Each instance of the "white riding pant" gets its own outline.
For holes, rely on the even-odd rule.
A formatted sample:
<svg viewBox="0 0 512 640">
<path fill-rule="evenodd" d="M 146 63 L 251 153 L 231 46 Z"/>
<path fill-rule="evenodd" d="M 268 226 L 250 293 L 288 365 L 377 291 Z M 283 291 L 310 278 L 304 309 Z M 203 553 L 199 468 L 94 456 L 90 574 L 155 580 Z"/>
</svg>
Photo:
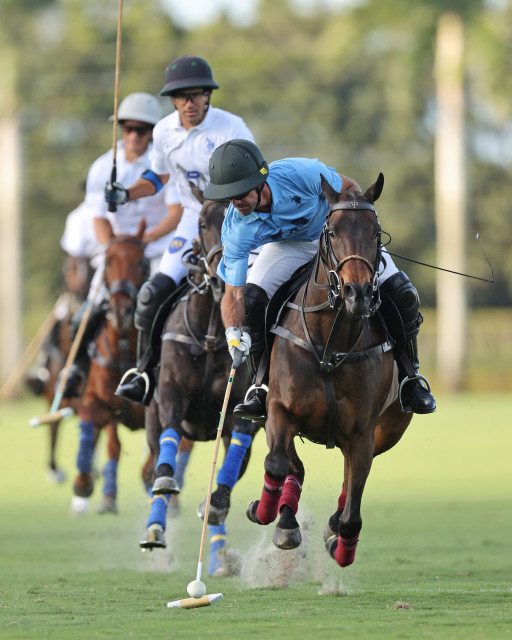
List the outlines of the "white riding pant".
<svg viewBox="0 0 512 640">
<path fill-rule="evenodd" d="M 247 282 L 257 285 L 266 291 L 270 299 L 279 286 L 283 283 L 300 267 L 315 257 L 320 241 L 285 241 L 269 243 L 263 246 L 252 267 L 249 272 Z M 385 260 L 382 260 L 379 269 L 379 284 L 381 284 L 398 270 L 389 254 L 383 250 Z"/>
</svg>

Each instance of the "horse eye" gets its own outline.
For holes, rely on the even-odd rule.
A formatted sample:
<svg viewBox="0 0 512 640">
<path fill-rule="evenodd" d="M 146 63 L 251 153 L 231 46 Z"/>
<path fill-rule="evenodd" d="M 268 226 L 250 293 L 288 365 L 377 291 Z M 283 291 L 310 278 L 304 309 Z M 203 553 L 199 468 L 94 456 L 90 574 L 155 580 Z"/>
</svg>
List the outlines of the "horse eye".
<svg viewBox="0 0 512 640">
<path fill-rule="evenodd" d="M 329 228 L 328 232 L 330 237 L 333 238 L 336 236 L 335 231 L 333 229 Z"/>
</svg>

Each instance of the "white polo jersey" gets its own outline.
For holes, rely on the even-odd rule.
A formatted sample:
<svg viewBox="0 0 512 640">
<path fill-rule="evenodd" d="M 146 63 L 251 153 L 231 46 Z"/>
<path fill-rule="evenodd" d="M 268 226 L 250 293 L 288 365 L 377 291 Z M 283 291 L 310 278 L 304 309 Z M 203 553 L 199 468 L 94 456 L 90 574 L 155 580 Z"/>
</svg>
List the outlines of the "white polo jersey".
<svg viewBox="0 0 512 640">
<path fill-rule="evenodd" d="M 111 149 L 96 160 L 91 166 L 88 174 L 84 204 L 90 217 L 105 218 L 111 223 L 114 233 L 134 235 L 138 230 L 140 222 L 143 217 L 146 221 L 146 229 L 150 230 L 157 226 L 168 214 L 167 204 L 173 204 L 180 201 L 173 181 L 169 182 L 158 194 L 128 202 L 118 207 L 115 213 L 109 212 L 104 193 L 106 183 L 110 180 L 113 161 L 113 153 Z M 126 158 L 124 150 L 124 143 L 121 139 L 117 145 L 116 163 L 117 167 L 117 176 L 116 181 L 126 186 L 134 184 L 145 170 L 150 168 L 150 152 L 153 144 L 149 145 L 145 154 L 130 162 Z M 173 233 L 170 233 L 148 244 L 145 250 L 145 255 L 149 258 L 161 256 L 172 241 Z"/>
<path fill-rule="evenodd" d="M 179 199 L 184 208 L 183 214 L 172 241 L 162 258 L 160 270 L 178 283 L 187 271 L 181 261 L 182 253 L 191 246 L 191 241 L 198 236 L 198 218 L 202 205 L 193 194 L 190 185 L 190 181 L 202 190 L 209 181 L 209 161 L 213 152 L 220 144 L 236 138 L 254 141 L 254 137 L 242 119 L 232 113 L 210 106 L 203 121 L 198 125 L 187 130 L 181 123 L 179 112 L 175 111 L 158 122 L 153 131 L 153 149 L 151 153 L 152 169 L 157 174 L 169 174 L 177 187 Z"/>
</svg>

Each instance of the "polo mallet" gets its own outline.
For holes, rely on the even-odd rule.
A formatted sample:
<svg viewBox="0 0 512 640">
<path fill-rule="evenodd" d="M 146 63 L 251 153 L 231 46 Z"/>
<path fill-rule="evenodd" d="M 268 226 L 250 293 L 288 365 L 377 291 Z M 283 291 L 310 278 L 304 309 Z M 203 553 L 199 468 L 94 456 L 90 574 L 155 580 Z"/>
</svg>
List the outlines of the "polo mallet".
<svg viewBox="0 0 512 640">
<path fill-rule="evenodd" d="M 30 426 L 35 427 L 44 424 L 48 424 L 69 416 L 74 413 L 72 408 L 68 407 L 59 410 L 60 405 L 68 378 L 71 366 L 75 359 L 93 309 L 95 300 L 103 283 L 104 268 L 93 291 L 92 296 L 88 299 L 86 308 L 80 322 L 79 328 L 71 346 L 66 362 L 65 366 L 61 374 L 59 382 L 49 413 L 39 417 L 32 418 L 29 422 Z"/>
<path fill-rule="evenodd" d="M 207 524 L 214 477 L 219 447 L 222 434 L 225 417 L 236 370 L 242 361 L 243 353 L 237 350 L 230 372 L 219 421 L 216 438 L 205 506 L 205 510 L 202 531 L 196 579 L 190 582 L 187 587 L 187 591 L 191 598 L 166 603 L 169 608 L 177 607 L 184 608 L 194 608 L 211 605 L 222 600 L 223 596 L 221 593 L 206 595 L 206 586 L 201 580 L 202 566 Z"/>
<path fill-rule="evenodd" d="M 115 83 L 114 92 L 114 103 L 113 126 L 113 161 L 110 182 L 113 186 L 117 179 L 117 167 L 116 163 L 117 149 L 117 137 L 118 115 L 118 98 L 119 88 L 120 66 L 121 45 L 122 23 L 123 0 L 119 0 L 118 11 L 117 33 L 116 48 Z M 108 212 L 117 212 L 117 205 L 114 203 L 108 203 Z"/>
<path fill-rule="evenodd" d="M 17 364 L 5 381 L 0 391 L 0 400 L 6 400 L 10 399 L 18 383 L 30 364 L 35 355 L 37 354 L 54 327 L 58 319 L 57 309 L 62 302 L 66 294 L 62 294 L 57 300 L 54 306 L 47 317 L 34 336 Z"/>
</svg>

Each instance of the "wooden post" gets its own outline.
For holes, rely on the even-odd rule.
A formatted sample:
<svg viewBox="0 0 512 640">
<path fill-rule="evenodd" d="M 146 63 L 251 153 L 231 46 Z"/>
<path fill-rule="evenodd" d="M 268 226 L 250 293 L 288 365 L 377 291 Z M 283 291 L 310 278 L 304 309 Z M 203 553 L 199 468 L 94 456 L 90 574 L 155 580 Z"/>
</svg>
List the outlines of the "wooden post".
<svg viewBox="0 0 512 640">
<path fill-rule="evenodd" d="M 438 24 L 435 69 L 437 104 L 437 116 L 435 150 L 435 199 L 437 239 L 437 265 L 465 272 L 466 216 L 466 171 L 465 154 L 463 64 L 464 34 L 462 20 L 457 14 L 445 13 L 440 18 Z M 437 368 L 440 384 L 445 390 L 456 391 L 463 388 L 465 356 L 467 313 L 466 285 L 462 277 L 437 271 Z"/>
</svg>

